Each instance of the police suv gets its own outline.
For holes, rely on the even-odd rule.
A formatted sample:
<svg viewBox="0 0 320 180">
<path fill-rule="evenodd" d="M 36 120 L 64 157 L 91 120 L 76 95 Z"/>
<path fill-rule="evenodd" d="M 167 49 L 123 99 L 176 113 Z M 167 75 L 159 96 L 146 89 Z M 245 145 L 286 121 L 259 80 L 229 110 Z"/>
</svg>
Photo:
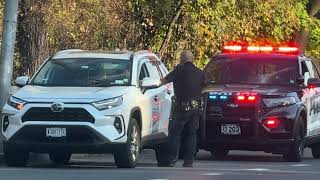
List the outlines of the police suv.
<svg viewBox="0 0 320 180">
<path fill-rule="evenodd" d="M 200 148 L 211 151 L 215 158 L 222 159 L 227 156 L 229 150 L 238 150 L 261 151 L 276 154 L 282 154 L 287 161 L 298 162 L 302 160 L 303 156 L 304 148 L 308 147 L 312 149 L 313 158 L 320 158 L 320 79 L 319 69 L 314 60 L 301 54 L 297 46 L 293 46 L 289 43 L 271 46 L 267 45 L 251 45 L 248 43 L 231 43 L 223 47 L 223 53 L 214 56 L 205 69 L 205 72 L 212 83 L 205 88 L 206 110 L 201 123 L 200 138 Z"/>
<path fill-rule="evenodd" d="M 113 153 L 116 165 L 120 167 L 135 167 L 141 148 L 148 147 L 153 147 L 165 140 L 168 134 L 168 123 L 170 114 L 171 100 L 173 93 L 172 84 L 161 86 L 160 79 L 167 75 L 168 71 L 156 55 L 148 51 L 132 52 L 100 52 L 77 50 L 66 50 L 58 53 L 46 61 L 30 81 L 28 77 L 18 77 L 15 84 L 22 88 L 12 95 L 3 109 L 2 119 L 3 123 L 2 132 L 5 138 L 4 143 L 4 152 L 6 163 L 10 166 L 23 166 L 27 163 L 29 152 L 42 153 L 49 153 L 51 159 L 54 163 L 67 164 L 73 153 Z"/>
</svg>

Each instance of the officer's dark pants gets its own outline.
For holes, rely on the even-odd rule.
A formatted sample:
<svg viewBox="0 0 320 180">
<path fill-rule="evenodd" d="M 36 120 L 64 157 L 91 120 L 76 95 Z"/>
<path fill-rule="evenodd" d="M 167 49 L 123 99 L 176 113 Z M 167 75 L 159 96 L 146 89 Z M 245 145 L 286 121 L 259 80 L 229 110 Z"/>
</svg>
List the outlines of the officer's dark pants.
<svg viewBox="0 0 320 180">
<path fill-rule="evenodd" d="M 193 111 L 195 112 L 177 112 L 174 117 L 172 121 L 170 121 L 169 134 L 168 151 L 169 149 L 168 159 L 170 163 L 170 164 L 174 164 L 178 159 L 179 150 L 181 141 L 181 136 L 183 131 L 183 137 L 182 137 L 184 144 L 184 164 L 192 164 L 194 159 L 194 155 L 196 150 L 197 138 L 197 130 L 199 126 L 199 122 L 200 116 L 198 111 Z"/>
</svg>

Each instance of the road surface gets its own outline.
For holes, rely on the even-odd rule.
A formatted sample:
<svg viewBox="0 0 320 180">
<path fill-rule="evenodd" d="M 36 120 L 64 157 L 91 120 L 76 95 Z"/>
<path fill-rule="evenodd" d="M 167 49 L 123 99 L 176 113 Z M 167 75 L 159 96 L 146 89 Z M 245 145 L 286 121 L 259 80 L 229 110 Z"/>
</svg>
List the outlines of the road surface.
<svg viewBox="0 0 320 180">
<path fill-rule="evenodd" d="M 46 155 L 33 157 L 29 166 L 25 168 L 9 168 L 0 162 L 0 180 L 91 180 L 180 180 L 249 180 L 253 179 L 264 180 L 320 180 L 320 160 L 313 159 L 309 149 L 306 149 L 304 161 L 300 163 L 292 163 L 286 162 L 279 156 L 271 155 L 258 152 L 248 152 L 232 151 L 226 160 L 222 161 L 216 161 L 212 159 L 209 153 L 205 152 L 200 152 L 197 157 L 194 168 L 182 168 L 182 163 L 180 160 L 174 168 L 160 168 L 156 167 L 156 163 L 153 151 L 148 150 L 144 151 L 137 168 L 133 169 L 118 169 L 114 167 L 112 156 L 106 155 L 79 155 L 73 156 L 72 160 L 68 166 L 56 166 L 50 163 Z"/>
</svg>

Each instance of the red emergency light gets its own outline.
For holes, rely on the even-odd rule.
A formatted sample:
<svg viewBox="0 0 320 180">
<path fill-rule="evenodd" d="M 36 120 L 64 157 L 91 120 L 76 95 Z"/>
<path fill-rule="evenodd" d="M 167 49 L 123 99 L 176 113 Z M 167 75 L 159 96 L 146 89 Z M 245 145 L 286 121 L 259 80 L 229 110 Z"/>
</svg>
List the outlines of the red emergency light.
<svg viewBox="0 0 320 180">
<path fill-rule="evenodd" d="M 261 44 L 262 43 L 251 44 L 244 42 L 233 42 L 226 44 L 223 48 L 223 52 L 226 53 L 276 53 L 283 54 L 296 55 L 300 54 L 300 51 L 297 45 L 293 43 L 283 43 L 279 45 Z"/>
<path fill-rule="evenodd" d="M 236 96 L 236 101 L 239 103 L 252 103 L 256 102 L 256 101 L 258 98 L 258 94 L 256 93 L 250 93 L 240 92 L 242 93 L 237 93 Z"/>
</svg>

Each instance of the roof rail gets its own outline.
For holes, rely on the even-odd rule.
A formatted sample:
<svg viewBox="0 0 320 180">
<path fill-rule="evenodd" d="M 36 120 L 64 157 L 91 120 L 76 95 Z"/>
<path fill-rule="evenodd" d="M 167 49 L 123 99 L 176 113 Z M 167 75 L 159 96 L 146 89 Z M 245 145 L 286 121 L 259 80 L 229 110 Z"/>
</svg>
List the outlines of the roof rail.
<svg viewBox="0 0 320 180">
<path fill-rule="evenodd" d="M 53 55 L 55 56 L 66 53 L 71 52 L 75 52 L 84 51 L 80 49 L 65 49 L 67 50 L 63 50 L 59 51 Z"/>
<path fill-rule="evenodd" d="M 139 54 L 148 53 L 152 53 L 152 51 L 146 50 L 140 50 L 142 51 L 138 51 L 134 53 L 135 55 Z"/>
</svg>

